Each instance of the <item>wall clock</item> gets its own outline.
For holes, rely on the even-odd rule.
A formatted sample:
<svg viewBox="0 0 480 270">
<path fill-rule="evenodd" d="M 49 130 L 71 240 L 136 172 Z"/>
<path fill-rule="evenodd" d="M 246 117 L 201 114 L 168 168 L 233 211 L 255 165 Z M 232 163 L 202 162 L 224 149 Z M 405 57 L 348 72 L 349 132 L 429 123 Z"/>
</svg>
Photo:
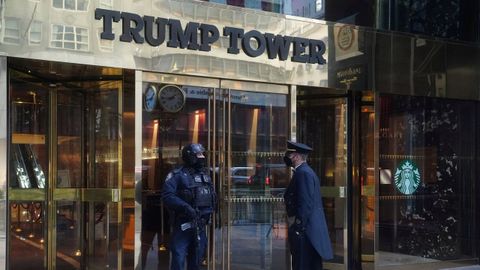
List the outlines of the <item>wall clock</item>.
<svg viewBox="0 0 480 270">
<path fill-rule="evenodd" d="M 179 87 L 175 85 L 166 85 L 161 88 L 158 93 L 158 100 L 160 105 L 165 111 L 170 112 L 177 112 L 181 110 L 184 106 L 186 101 L 186 95 L 184 91 Z"/>
<path fill-rule="evenodd" d="M 157 92 L 158 94 L 157 88 L 153 85 L 148 85 L 144 93 L 144 101 L 143 99 L 144 105 L 144 109 L 148 112 L 150 112 L 154 110 L 157 104 Z"/>
</svg>

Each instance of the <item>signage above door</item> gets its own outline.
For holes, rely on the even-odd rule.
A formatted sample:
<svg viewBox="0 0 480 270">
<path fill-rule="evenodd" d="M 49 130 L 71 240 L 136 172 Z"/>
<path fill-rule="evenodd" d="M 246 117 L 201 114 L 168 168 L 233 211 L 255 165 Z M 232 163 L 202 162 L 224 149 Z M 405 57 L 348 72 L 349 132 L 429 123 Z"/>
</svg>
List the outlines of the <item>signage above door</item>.
<svg viewBox="0 0 480 270">
<path fill-rule="evenodd" d="M 167 40 L 166 47 L 205 51 L 211 51 L 211 45 L 218 41 L 220 37 L 220 31 L 215 25 L 193 22 L 188 22 L 183 29 L 180 20 L 148 16 L 141 16 L 137 14 L 97 8 L 95 12 L 95 20 L 103 20 L 103 28 L 100 38 L 107 40 L 115 40 L 115 34 L 112 29 L 112 23 L 122 22 L 122 32 L 118 39 L 123 42 L 134 42 L 140 44 L 147 43 L 154 47 L 162 45 Z M 290 58 L 291 62 L 309 63 L 322 65 L 327 63 L 324 57 L 326 50 L 326 43 L 322 40 L 311 39 L 281 35 L 275 35 L 271 33 L 262 33 L 256 30 L 245 31 L 244 29 L 227 26 L 223 28 L 222 35 L 229 38 L 227 53 L 232 54 L 239 54 L 241 50 L 250 57 L 258 57 L 266 52 L 269 59 L 278 59 L 282 61 L 288 60 L 290 49 L 294 51 Z M 165 37 L 168 30 L 169 36 Z"/>
</svg>

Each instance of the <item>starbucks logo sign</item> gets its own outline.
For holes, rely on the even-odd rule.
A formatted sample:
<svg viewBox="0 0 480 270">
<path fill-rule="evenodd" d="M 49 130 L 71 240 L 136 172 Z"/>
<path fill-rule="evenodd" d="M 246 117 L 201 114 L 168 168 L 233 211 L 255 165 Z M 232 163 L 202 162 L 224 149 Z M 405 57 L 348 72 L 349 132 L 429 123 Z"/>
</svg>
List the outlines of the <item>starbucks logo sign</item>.
<svg viewBox="0 0 480 270">
<path fill-rule="evenodd" d="M 412 161 L 408 160 L 403 160 L 405 161 L 401 162 L 395 173 L 394 178 L 394 182 L 398 191 L 404 194 L 409 195 L 414 193 L 417 189 L 421 181 L 419 169 Z"/>
</svg>

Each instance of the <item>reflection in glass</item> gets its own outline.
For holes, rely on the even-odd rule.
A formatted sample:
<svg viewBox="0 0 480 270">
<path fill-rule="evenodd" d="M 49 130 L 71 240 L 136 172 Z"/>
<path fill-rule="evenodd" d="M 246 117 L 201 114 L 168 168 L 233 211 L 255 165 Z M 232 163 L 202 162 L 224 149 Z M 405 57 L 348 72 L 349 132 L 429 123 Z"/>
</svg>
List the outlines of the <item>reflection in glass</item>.
<svg viewBox="0 0 480 270">
<path fill-rule="evenodd" d="M 378 232 L 379 256 L 377 260 L 380 265 L 395 264 L 393 257 L 409 258 L 409 263 L 430 263 L 443 269 L 441 261 L 474 258 L 477 254 L 476 229 L 471 226 L 478 218 L 475 202 L 477 197 L 473 188 L 477 173 L 475 160 L 477 131 L 475 124 L 478 116 L 474 102 L 457 100 L 393 95 L 381 95 L 379 152 L 380 169 L 391 171 L 391 179 L 381 182 L 379 186 Z M 402 194 L 402 186 L 409 181 L 418 181 L 418 187 Z"/>
<path fill-rule="evenodd" d="M 28 202 L 12 201 L 9 203 L 10 211 L 10 223 L 9 246 L 9 265 L 10 269 L 46 269 L 46 239 L 44 203 L 42 202 Z"/>
<path fill-rule="evenodd" d="M 14 167 L 14 171 L 16 176 L 17 184 L 13 185 L 22 188 L 31 188 L 32 186 L 27 170 L 25 162 L 26 159 L 24 158 L 20 149 L 20 145 L 14 145 L 13 148 L 13 155 L 12 166 Z"/>
<path fill-rule="evenodd" d="M 361 131 L 360 136 L 360 140 L 361 156 L 360 160 L 361 166 L 360 176 L 361 186 L 361 208 L 360 212 L 361 222 L 361 248 L 362 262 L 373 262 L 374 248 L 375 215 L 375 184 L 374 143 L 374 126 L 375 116 L 373 106 L 364 105 L 361 109 L 360 120 Z"/>
<path fill-rule="evenodd" d="M 31 145 L 25 145 L 25 151 L 27 156 L 30 160 L 34 177 L 38 188 L 45 188 L 45 184 L 46 180 L 45 178 L 45 174 L 39 161 Z"/>
<path fill-rule="evenodd" d="M 10 109 L 13 131 L 11 136 L 12 146 L 10 149 L 10 186 L 13 188 L 21 188 L 25 189 L 36 188 L 45 188 L 47 172 L 44 168 L 48 168 L 48 156 L 46 142 L 47 135 L 48 107 L 48 93 L 45 88 L 32 82 L 32 77 L 27 75 L 10 69 L 10 75 L 11 89 L 10 93 L 12 102 Z"/>
<path fill-rule="evenodd" d="M 310 146 L 314 149 L 309 155 L 307 161 L 312 168 L 319 176 L 324 205 L 325 215 L 334 253 L 334 259 L 329 262 L 343 264 L 345 259 L 344 233 L 345 225 L 345 195 L 342 196 L 342 188 L 346 186 L 347 168 L 346 114 L 347 110 L 346 99 L 342 98 L 322 98 L 314 95 L 314 92 L 304 91 L 300 91 L 301 95 L 296 98 L 299 102 L 297 122 L 298 126 L 298 140 Z M 326 192 L 333 187 L 338 188 L 338 193 Z"/>
<path fill-rule="evenodd" d="M 117 209 L 118 205 L 114 203 L 94 202 L 80 202 L 62 201 L 57 203 L 57 240 L 56 244 L 57 250 L 56 263 L 58 269 L 94 269 L 98 268 L 105 269 L 109 268 L 113 269 L 117 269 L 117 252 L 120 244 L 118 226 L 120 222 L 117 217 Z M 92 241 L 86 241 L 83 239 L 89 239 Z"/>
<path fill-rule="evenodd" d="M 89 141 L 89 146 L 94 148 L 94 153 L 90 152 L 90 154 L 95 154 L 89 158 L 95 160 L 95 164 L 90 164 L 90 168 L 94 173 L 94 179 L 87 185 L 98 188 L 118 188 L 118 172 L 119 160 L 118 143 L 120 131 L 120 117 L 118 105 L 118 90 L 121 86 L 121 82 L 103 84 L 101 91 L 90 93 L 87 99 L 88 108 L 86 112 L 87 118 L 92 128 L 89 132 L 94 134 L 94 138 Z"/>
<path fill-rule="evenodd" d="M 375 17 L 374 8 L 375 2 L 371 0 L 344 0 L 340 1 L 310 0 L 225 0 L 209 0 L 209 2 L 219 3 L 251 9 L 261 10 L 269 12 L 298 16 L 308 18 L 332 21 L 364 26 L 374 26 Z M 262 22 L 247 22 L 258 25 Z"/>
<path fill-rule="evenodd" d="M 288 112 L 286 95 L 249 92 L 230 90 L 231 110 L 227 112 L 230 116 L 231 128 L 229 133 L 231 144 L 231 162 L 230 175 L 222 180 L 222 184 L 230 188 L 226 195 L 230 202 L 228 212 L 230 217 L 228 221 L 229 227 L 231 258 L 231 268 L 236 269 L 242 269 L 252 267 L 259 269 L 289 269 L 286 233 L 287 232 L 286 215 L 282 195 L 289 181 L 289 172 L 282 160 L 288 136 Z"/>
<path fill-rule="evenodd" d="M 170 223 L 168 210 L 163 208 L 160 197 L 161 188 L 168 173 L 174 168 L 181 166 L 182 162 L 180 154 L 182 147 L 189 143 L 202 143 L 207 149 L 208 141 L 208 97 L 212 90 L 204 87 L 181 86 L 187 95 L 185 106 L 178 113 L 169 113 L 164 111 L 158 106 L 148 112 L 144 110 L 143 115 L 142 141 L 143 145 L 142 160 L 142 180 L 139 184 L 142 191 L 142 221 L 140 261 L 143 269 L 160 266 L 166 269 L 169 263 L 169 253 L 168 249 L 169 241 Z M 207 152 L 207 158 L 211 158 L 211 153 Z M 159 84 L 158 89 L 165 85 Z"/>
<path fill-rule="evenodd" d="M 30 144 L 14 144 L 12 150 L 13 154 L 12 161 L 13 170 L 15 173 L 16 178 L 12 184 L 12 186 L 22 188 L 45 188 L 45 174 L 35 152 Z"/>
<path fill-rule="evenodd" d="M 57 162 L 57 182 L 56 186 L 59 188 L 86 187 L 82 178 L 82 170 L 86 159 L 82 149 L 84 126 L 87 127 L 83 111 L 84 95 L 81 91 L 59 91 L 57 95 L 57 111 L 62 113 L 57 113 L 57 135 L 58 139 L 57 150 L 58 155 Z"/>
<path fill-rule="evenodd" d="M 118 151 L 119 115 L 117 102 L 119 82 L 110 82 L 102 85 L 102 91 L 72 91 L 67 89 L 58 92 L 57 118 L 58 156 L 57 187 L 69 188 L 76 187 L 114 188 L 118 186 Z"/>
<path fill-rule="evenodd" d="M 468 41 L 473 41 L 477 40 L 470 26 L 471 18 L 477 18 L 477 8 L 471 5 L 467 2 L 457 0 L 451 1 L 442 1 L 435 3 L 427 1 L 419 1 L 412 5 L 409 1 L 387 1 L 383 0 L 378 2 L 378 28 L 386 30 L 415 33 L 422 35 L 427 35 L 441 38 Z"/>
<path fill-rule="evenodd" d="M 265 269 L 285 269 L 289 268 L 286 235 L 285 213 L 281 193 L 288 183 L 289 174 L 282 160 L 287 137 L 288 125 L 284 120 L 288 118 L 287 99 L 285 95 L 235 91 L 230 91 L 231 110 L 227 104 L 228 90 L 189 86 L 181 86 L 187 95 L 186 104 L 179 113 L 166 113 L 159 107 L 143 112 L 142 212 L 142 229 L 141 236 L 142 244 L 140 260 L 144 269 L 153 267 L 168 268 L 169 256 L 168 247 L 170 227 L 168 210 L 163 209 L 160 198 L 160 191 L 167 174 L 171 169 L 181 165 L 180 151 L 183 146 L 191 142 L 202 143 L 205 147 L 209 147 L 209 138 L 215 139 L 216 149 L 208 149 L 207 156 L 211 162 L 215 156 L 215 163 L 211 169 L 212 175 L 216 180 L 216 191 L 221 196 L 219 210 L 216 214 L 216 223 L 212 225 L 214 229 L 210 230 L 208 255 L 215 251 L 216 257 L 204 258 L 204 265 L 209 261 L 226 265 L 230 263 L 233 268 L 242 268 L 251 265 Z M 209 97 L 212 98 L 215 91 L 215 118 L 213 122 L 213 106 L 209 106 Z M 225 153 L 220 153 L 217 149 L 231 150 L 231 163 L 227 159 Z M 224 136 L 231 136 L 231 149 L 224 145 Z M 231 262 L 226 261 L 224 257 L 227 249 L 231 250 Z M 222 177 L 226 165 L 232 174 Z M 228 118 L 227 114 L 231 115 L 231 126 L 226 124 Z M 229 178 L 237 184 L 228 183 Z M 232 236 L 227 243 L 227 235 Z"/>
<path fill-rule="evenodd" d="M 61 202 L 57 202 L 57 217 L 56 221 L 57 231 L 56 235 L 57 239 L 56 248 L 57 248 L 56 265 L 61 269 L 81 269 L 82 257 L 84 249 L 84 241 L 82 241 L 86 228 L 82 224 L 81 219 L 84 208 L 83 204 L 80 202 L 73 202 L 63 201 Z"/>
</svg>

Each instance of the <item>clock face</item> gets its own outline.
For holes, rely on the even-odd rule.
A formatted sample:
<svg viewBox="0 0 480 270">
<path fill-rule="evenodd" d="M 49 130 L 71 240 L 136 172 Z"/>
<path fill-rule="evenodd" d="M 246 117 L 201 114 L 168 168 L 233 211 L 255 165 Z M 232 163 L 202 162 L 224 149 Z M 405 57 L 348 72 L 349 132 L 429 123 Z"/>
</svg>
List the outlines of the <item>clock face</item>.
<svg viewBox="0 0 480 270">
<path fill-rule="evenodd" d="M 144 96 L 144 107 L 147 112 L 150 112 L 154 110 L 156 106 L 157 102 L 157 89 L 155 86 L 151 85 L 149 85 L 145 91 Z"/>
<path fill-rule="evenodd" d="M 183 107 L 185 103 L 186 97 L 185 93 L 180 87 L 173 85 L 166 85 L 159 90 L 158 97 L 159 102 L 162 107 L 165 111 L 172 112 L 176 112 L 180 111 Z"/>
</svg>

